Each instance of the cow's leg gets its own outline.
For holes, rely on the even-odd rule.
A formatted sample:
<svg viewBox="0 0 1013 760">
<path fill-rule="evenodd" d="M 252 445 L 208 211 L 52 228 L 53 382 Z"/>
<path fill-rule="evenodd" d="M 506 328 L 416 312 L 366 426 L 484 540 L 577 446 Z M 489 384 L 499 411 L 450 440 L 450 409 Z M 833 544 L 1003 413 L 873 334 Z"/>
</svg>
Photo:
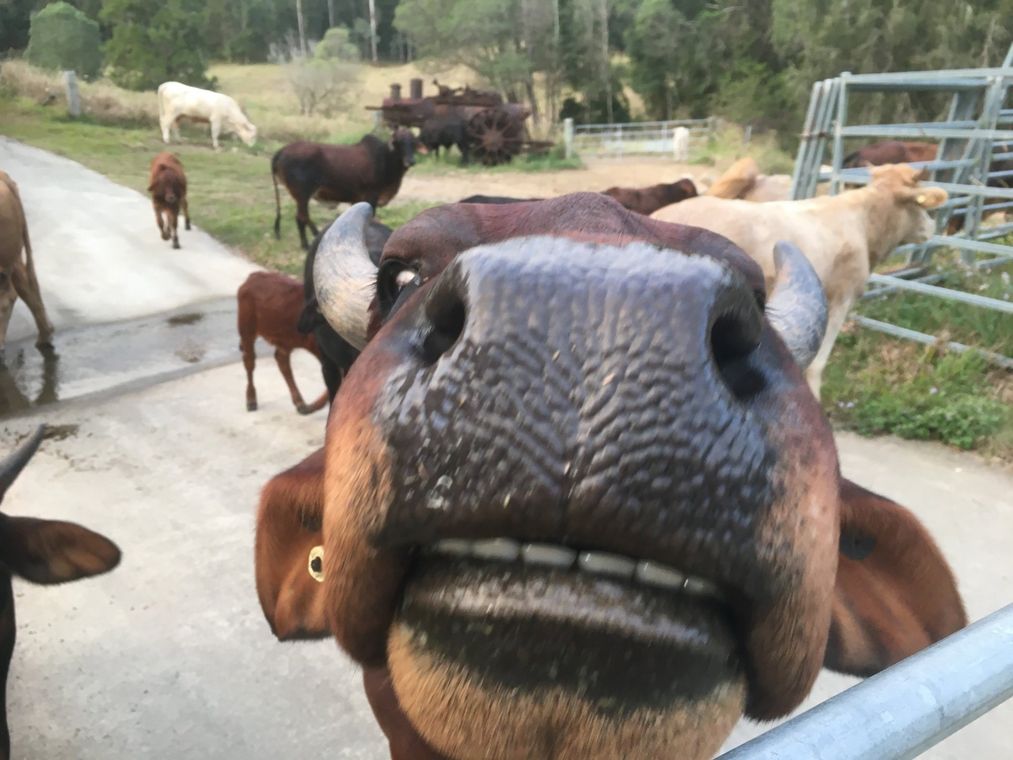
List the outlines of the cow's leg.
<svg viewBox="0 0 1013 760">
<path fill-rule="evenodd" d="M 297 205 L 296 220 L 303 249 L 309 251 L 309 243 L 307 239 L 306 230 L 308 225 L 312 229 L 316 229 L 309 216 L 308 204 L 309 196 L 300 196 L 297 200 Z"/>
<path fill-rule="evenodd" d="M 188 203 L 185 195 L 180 201 L 181 208 L 185 216 L 185 230 L 191 230 L 191 225 L 188 208 Z"/>
<path fill-rule="evenodd" d="M 276 348 L 275 353 L 275 358 L 280 371 L 288 387 L 292 401 L 297 410 L 301 414 L 307 414 L 310 410 L 306 405 L 295 383 L 290 364 L 290 351 L 286 349 Z"/>
<path fill-rule="evenodd" d="M 822 375 L 838 335 L 844 323 L 852 302 L 850 298 L 844 303 L 831 306 L 828 318 L 826 331 L 822 342 L 816 356 L 805 371 L 805 378 L 814 396 L 819 400 L 820 396 Z"/>
<path fill-rule="evenodd" d="M 170 234 L 167 226 L 163 221 L 163 217 L 161 207 L 156 203 L 153 204 L 157 228 L 159 229 L 160 237 L 164 240 L 169 240 Z"/>
<path fill-rule="evenodd" d="M 160 117 L 160 127 L 163 141 L 166 145 L 170 143 L 170 131 L 173 125 L 172 119 L 167 114 L 162 114 Z"/>
<path fill-rule="evenodd" d="M 253 379 L 256 360 L 255 353 L 256 329 L 255 313 L 251 304 L 241 299 L 238 305 L 238 330 L 240 338 L 240 349 L 242 353 L 244 366 L 247 375 L 246 404 L 248 411 L 255 411 L 257 407 L 257 397 Z"/>
<path fill-rule="evenodd" d="M 343 372 L 337 364 L 326 358 L 321 358 L 321 365 L 323 378 L 328 392 L 329 398 L 332 402 L 343 380 Z"/>
<path fill-rule="evenodd" d="M 181 134 L 179 126 L 180 117 L 178 116 L 171 119 L 171 128 L 173 137 L 177 142 L 181 142 Z"/>
<path fill-rule="evenodd" d="M 36 342 L 36 346 L 52 346 L 53 327 L 47 316 L 40 292 L 37 287 L 33 287 L 25 266 L 22 262 L 18 262 L 11 271 L 11 280 L 17 293 L 29 308 L 37 325 L 38 334 Z"/>
<path fill-rule="evenodd" d="M 328 392 L 325 390 L 315 401 L 310 404 L 298 409 L 299 413 L 306 415 L 316 412 L 325 406 L 329 402 L 330 398 Z"/>
<path fill-rule="evenodd" d="M 220 150 L 219 140 L 218 139 L 220 134 L 221 126 L 220 120 L 216 118 L 212 118 L 210 121 L 210 130 L 213 148 L 217 151 Z"/>
<path fill-rule="evenodd" d="M 178 237 L 178 211 L 171 208 L 167 210 L 168 221 L 166 225 L 171 227 L 172 246 L 174 250 L 180 248 Z"/>
</svg>

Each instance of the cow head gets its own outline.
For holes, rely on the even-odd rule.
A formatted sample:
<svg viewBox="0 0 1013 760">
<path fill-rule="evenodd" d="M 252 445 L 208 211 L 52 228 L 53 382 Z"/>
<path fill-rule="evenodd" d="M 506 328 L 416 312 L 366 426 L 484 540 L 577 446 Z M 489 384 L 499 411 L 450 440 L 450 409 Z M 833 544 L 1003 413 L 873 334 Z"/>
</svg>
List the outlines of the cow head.
<svg viewBox="0 0 1013 760">
<path fill-rule="evenodd" d="M 938 208 L 948 199 L 948 193 L 941 188 L 920 186 L 919 181 L 925 177 L 925 172 L 904 164 L 889 164 L 870 168 L 871 179 L 870 187 L 892 199 L 893 206 L 883 230 L 877 230 L 876 240 L 882 240 L 881 250 L 874 252 L 878 259 L 900 244 L 925 242 L 933 235 L 935 227 L 926 210 Z"/>
<path fill-rule="evenodd" d="M 416 145 L 416 138 L 410 129 L 404 128 L 397 128 L 392 134 L 390 142 L 390 146 L 395 153 L 400 158 L 403 168 L 407 169 L 413 166 L 415 162 L 414 154 Z"/>
<path fill-rule="evenodd" d="M 362 237 L 371 212 L 365 203 L 350 208 L 322 237 L 314 266 L 318 303 L 333 328 L 363 350 L 331 407 L 325 452 L 303 463 L 304 485 L 274 514 L 263 500 L 258 525 L 258 591 L 274 632 L 295 637 L 330 631 L 364 670 L 370 704 L 399 756 L 527 758 L 707 757 L 744 713 L 762 720 L 785 714 L 804 698 L 824 661 L 834 604 L 840 522 L 838 465 L 831 430 L 799 372 L 820 344 L 826 313 L 820 283 L 799 250 L 781 245 L 778 281 L 767 300 L 759 267 L 727 240 L 704 230 L 652 221 L 598 194 L 578 194 L 530 204 L 445 206 L 425 212 L 389 238 L 378 267 L 371 262 Z M 850 646 L 866 619 L 858 614 L 837 630 L 836 652 L 858 652 L 867 668 L 882 650 Z M 877 534 L 860 515 L 848 530 Z M 846 669 L 853 660 L 840 656 L 831 663 Z"/>
<path fill-rule="evenodd" d="M 105 537 L 74 523 L 13 516 L 0 513 L 0 690 L 4 690 L 16 634 L 14 600 L 11 579 L 13 575 L 36 584 L 58 584 L 106 572 L 114 568 L 120 560 L 119 548 Z M 33 435 L 14 452 L 0 462 L 0 503 L 18 475 L 38 448 L 45 430 L 40 426 Z M 7 757 L 9 752 L 9 738 L 6 714 L 0 711 L 0 757 Z"/>
<path fill-rule="evenodd" d="M 237 134 L 240 138 L 247 146 L 252 147 L 255 145 L 257 138 L 257 129 L 255 125 L 240 112 L 236 127 Z"/>
</svg>

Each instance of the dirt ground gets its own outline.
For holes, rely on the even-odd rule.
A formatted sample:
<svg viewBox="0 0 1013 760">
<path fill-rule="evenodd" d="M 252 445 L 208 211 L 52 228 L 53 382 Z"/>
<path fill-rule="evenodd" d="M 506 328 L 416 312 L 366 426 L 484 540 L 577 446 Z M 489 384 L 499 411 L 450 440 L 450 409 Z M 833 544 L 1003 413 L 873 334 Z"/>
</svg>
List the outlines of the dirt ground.
<svg viewBox="0 0 1013 760">
<path fill-rule="evenodd" d="M 720 173 L 715 167 L 683 164 L 657 159 L 627 159 L 587 159 L 583 169 L 537 172 L 513 172 L 448 169 L 446 173 L 434 174 L 408 172 L 394 203 L 408 201 L 452 202 L 473 194 L 500 195 L 524 198 L 531 197 L 549 197 L 573 192 L 590 191 L 601 191 L 613 186 L 638 187 L 665 182 L 672 182 L 687 176 L 693 178 L 701 190 L 713 182 Z"/>
</svg>

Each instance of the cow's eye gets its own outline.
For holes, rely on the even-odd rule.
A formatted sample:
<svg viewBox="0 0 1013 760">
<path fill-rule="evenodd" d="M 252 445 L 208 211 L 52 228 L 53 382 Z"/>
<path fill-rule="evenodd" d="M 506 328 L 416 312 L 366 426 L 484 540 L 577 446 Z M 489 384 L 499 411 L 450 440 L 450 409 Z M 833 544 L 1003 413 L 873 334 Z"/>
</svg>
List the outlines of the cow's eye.
<svg viewBox="0 0 1013 760">
<path fill-rule="evenodd" d="M 388 316 L 394 312 L 408 296 L 422 284 L 421 274 L 414 268 L 396 260 L 388 260 L 381 265 L 377 280 L 377 294 L 381 313 Z"/>
</svg>

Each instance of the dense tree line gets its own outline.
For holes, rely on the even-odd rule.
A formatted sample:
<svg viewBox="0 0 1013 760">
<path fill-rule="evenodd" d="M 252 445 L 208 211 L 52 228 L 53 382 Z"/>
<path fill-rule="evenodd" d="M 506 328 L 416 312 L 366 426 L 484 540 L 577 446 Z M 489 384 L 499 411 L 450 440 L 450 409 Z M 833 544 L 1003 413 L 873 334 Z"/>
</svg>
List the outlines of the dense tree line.
<svg viewBox="0 0 1013 760">
<path fill-rule="evenodd" d="M 847 70 L 855 72 L 997 65 L 1013 38 L 1013 0 L 742 0 L 189 0 L 68 0 L 100 25 L 106 48 L 106 64 L 125 70 L 131 55 L 163 60 L 170 75 L 193 77 L 211 58 L 256 63 L 294 45 L 301 13 L 305 38 L 319 40 L 331 26 L 343 26 L 365 60 L 371 58 L 371 6 L 379 60 L 396 61 L 432 56 L 471 67 L 492 86 L 509 95 L 531 101 L 544 92 L 550 120 L 569 114 L 583 121 L 621 121 L 630 117 L 629 90 L 641 97 L 648 119 L 716 114 L 761 127 L 797 129 L 813 81 Z M 49 0 L 0 0 L 0 51 L 27 47 L 30 16 Z M 870 99 L 857 105 L 867 116 L 900 117 L 936 110 L 941 102 L 928 98 Z"/>
</svg>

